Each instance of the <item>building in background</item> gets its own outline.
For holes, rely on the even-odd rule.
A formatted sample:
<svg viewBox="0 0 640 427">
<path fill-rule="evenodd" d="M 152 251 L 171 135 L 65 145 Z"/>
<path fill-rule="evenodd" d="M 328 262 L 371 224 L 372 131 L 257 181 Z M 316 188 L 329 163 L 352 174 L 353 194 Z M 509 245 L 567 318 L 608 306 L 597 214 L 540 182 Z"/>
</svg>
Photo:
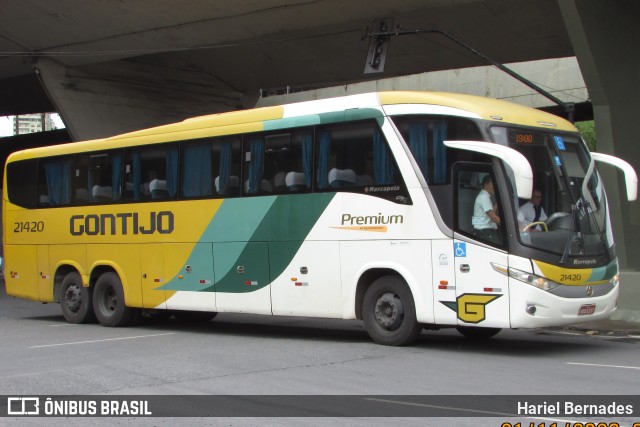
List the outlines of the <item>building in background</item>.
<svg viewBox="0 0 640 427">
<path fill-rule="evenodd" d="M 19 135 L 47 131 L 56 129 L 52 117 L 52 113 L 39 113 L 35 114 L 31 114 L 15 116 L 13 118 L 13 135 Z"/>
</svg>

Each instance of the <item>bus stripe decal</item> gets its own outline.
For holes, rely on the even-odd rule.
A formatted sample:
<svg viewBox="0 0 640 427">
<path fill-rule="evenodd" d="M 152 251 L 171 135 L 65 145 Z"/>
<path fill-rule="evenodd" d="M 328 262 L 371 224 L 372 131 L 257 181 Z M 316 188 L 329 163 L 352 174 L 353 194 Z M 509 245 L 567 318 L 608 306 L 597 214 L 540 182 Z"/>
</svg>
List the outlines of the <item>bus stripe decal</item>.
<svg viewBox="0 0 640 427">
<path fill-rule="evenodd" d="M 214 262 L 216 269 L 214 275 L 216 280 L 212 285 L 196 289 L 178 278 L 179 272 L 169 281 L 157 290 L 179 290 L 240 293 L 256 291 L 268 285 L 272 278 L 278 277 L 290 263 L 316 222 L 334 197 L 335 193 L 278 196 L 261 198 L 233 199 L 225 201 L 203 234 L 200 243 L 227 244 Z M 269 268 L 263 272 L 265 280 L 255 280 L 251 277 L 252 286 L 245 286 L 246 279 L 239 281 L 235 266 L 250 264 L 255 261 L 257 247 L 248 243 L 261 243 L 266 245 L 268 241 L 268 258 Z M 202 254 L 197 253 L 194 248 L 186 261 L 186 265 L 203 265 Z M 232 231 L 225 224 L 238 224 L 237 229 Z M 240 230 L 240 237 L 232 238 Z"/>
</svg>

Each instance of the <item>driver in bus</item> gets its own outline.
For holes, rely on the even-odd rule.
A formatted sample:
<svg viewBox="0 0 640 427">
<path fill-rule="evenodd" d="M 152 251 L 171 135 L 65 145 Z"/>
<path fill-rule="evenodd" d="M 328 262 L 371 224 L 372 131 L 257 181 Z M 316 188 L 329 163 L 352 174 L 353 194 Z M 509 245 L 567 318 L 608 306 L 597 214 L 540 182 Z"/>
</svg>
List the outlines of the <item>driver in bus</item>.
<svg viewBox="0 0 640 427">
<path fill-rule="evenodd" d="M 476 235 L 484 239 L 497 243 L 501 243 L 500 235 L 498 231 L 498 227 L 501 223 L 500 218 L 497 213 L 497 204 L 493 203 L 492 198 L 494 195 L 494 189 L 491 177 L 490 175 L 485 175 L 482 181 L 482 188 L 476 198 L 474 203 L 474 207 L 472 219 L 472 224 Z"/>
<path fill-rule="evenodd" d="M 541 204 L 542 198 L 541 190 L 534 189 L 532 193 L 532 198 L 520 207 L 520 212 L 524 220 L 524 225 L 527 226 L 530 224 L 535 222 L 546 221 L 547 216 Z M 539 225 L 531 227 L 531 231 L 541 231 L 544 229 Z"/>
</svg>

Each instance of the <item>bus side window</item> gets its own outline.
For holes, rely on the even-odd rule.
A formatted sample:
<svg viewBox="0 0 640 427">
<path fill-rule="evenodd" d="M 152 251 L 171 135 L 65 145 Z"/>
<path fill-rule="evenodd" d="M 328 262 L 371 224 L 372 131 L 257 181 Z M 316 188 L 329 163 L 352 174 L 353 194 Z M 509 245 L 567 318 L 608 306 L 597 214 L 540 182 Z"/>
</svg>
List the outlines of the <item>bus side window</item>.
<svg viewBox="0 0 640 427">
<path fill-rule="evenodd" d="M 450 171 L 457 158 L 458 154 L 444 147 L 444 140 L 480 140 L 484 139 L 476 124 L 471 120 L 463 118 L 424 115 L 410 116 L 397 116 L 392 119 L 401 133 L 428 185 L 446 185 L 450 183 Z"/>
<path fill-rule="evenodd" d="M 54 206 L 69 205 L 71 202 L 71 185 L 73 162 L 73 156 L 64 156 L 66 157 L 48 158 L 41 159 L 40 163 L 38 193 L 38 206 Z"/>
<path fill-rule="evenodd" d="M 495 214 L 499 219 L 502 215 L 502 211 L 498 191 L 498 185 L 494 186 L 495 177 L 490 165 L 470 164 L 456 164 L 454 168 L 456 201 L 455 203 L 456 209 L 455 222 L 457 231 L 492 245 L 503 246 L 505 241 L 504 236 L 504 224 L 494 222 L 491 214 Z"/>
<path fill-rule="evenodd" d="M 175 199 L 178 191 L 178 147 L 174 144 L 164 144 L 155 146 L 139 147 L 128 149 L 125 155 L 125 199 L 131 201 L 158 200 Z"/>
<path fill-rule="evenodd" d="M 301 128 L 285 133 L 269 134 L 265 136 L 265 177 L 269 179 L 274 193 L 305 192 L 311 190 L 313 133 L 312 128 Z"/>
<path fill-rule="evenodd" d="M 291 156 L 290 155 L 289 167 L 285 171 L 284 179 L 287 192 L 306 192 L 311 190 L 313 167 L 313 128 L 304 128 L 298 130 L 293 134 Z"/>
<path fill-rule="evenodd" d="M 73 174 L 74 184 L 73 199 L 75 204 L 98 203 L 107 203 L 121 200 L 122 196 L 122 160 L 123 158 L 121 150 L 114 150 L 106 152 L 94 152 L 76 156 Z"/>
<path fill-rule="evenodd" d="M 245 135 L 243 148 L 244 156 L 243 169 L 244 175 L 243 194 L 250 195 L 267 194 L 273 192 L 273 185 L 267 178 L 265 174 L 265 135 L 261 133 Z"/>
<path fill-rule="evenodd" d="M 236 197 L 240 195 L 240 164 L 241 142 L 240 137 L 223 137 L 221 138 L 216 138 L 213 144 L 212 151 L 213 160 L 212 173 L 214 194 L 220 197 Z"/>
<path fill-rule="evenodd" d="M 38 173 L 37 169 L 38 161 L 35 159 L 18 161 L 7 164 L 7 195 L 10 202 L 16 205 L 27 208 L 35 208 L 38 197 L 37 188 L 37 181 Z"/>
<path fill-rule="evenodd" d="M 182 144 L 182 163 L 180 177 L 181 196 L 185 198 L 207 197 L 213 195 L 213 189 L 212 168 L 213 164 L 212 155 L 212 145 L 211 141 L 206 141 L 202 142 L 193 142 Z"/>
<path fill-rule="evenodd" d="M 381 131 L 375 122 L 362 122 L 355 124 L 337 125 L 320 128 L 318 134 L 316 188 L 322 191 L 346 191 L 364 193 L 381 197 L 408 204 L 408 194 L 393 156 Z"/>
</svg>

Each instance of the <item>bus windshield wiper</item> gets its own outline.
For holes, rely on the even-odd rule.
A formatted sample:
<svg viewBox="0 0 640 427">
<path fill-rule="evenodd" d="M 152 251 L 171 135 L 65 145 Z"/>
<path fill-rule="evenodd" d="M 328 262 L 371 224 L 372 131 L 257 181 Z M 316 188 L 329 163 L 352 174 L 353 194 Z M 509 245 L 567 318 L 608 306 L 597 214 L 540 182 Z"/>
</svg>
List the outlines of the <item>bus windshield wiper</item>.
<svg viewBox="0 0 640 427">
<path fill-rule="evenodd" d="M 569 253 L 570 248 L 573 243 L 573 237 L 574 232 L 573 228 L 575 224 L 577 208 L 577 204 L 571 204 L 571 213 L 570 222 L 571 228 L 569 231 L 568 237 L 565 246 L 562 257 L 559 261 L 559 264 L 564 264 Z"/>
</svg>

